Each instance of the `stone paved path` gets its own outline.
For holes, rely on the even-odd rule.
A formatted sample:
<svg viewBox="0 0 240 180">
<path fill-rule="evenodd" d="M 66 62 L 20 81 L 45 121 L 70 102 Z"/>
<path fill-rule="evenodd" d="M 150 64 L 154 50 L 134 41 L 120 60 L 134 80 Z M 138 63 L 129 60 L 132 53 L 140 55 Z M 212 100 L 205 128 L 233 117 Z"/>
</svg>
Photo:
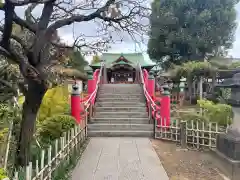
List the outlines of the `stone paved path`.
<svg viewBox="0 0 240 180">
<path fill-rule="evenodd" d="M 169 179 L 159 159 L 148 138 L 91 138 L 91 139 L 81 159 L 77 165 L 72 173 L 72 180 L 169 180 Z"/>
</svg>

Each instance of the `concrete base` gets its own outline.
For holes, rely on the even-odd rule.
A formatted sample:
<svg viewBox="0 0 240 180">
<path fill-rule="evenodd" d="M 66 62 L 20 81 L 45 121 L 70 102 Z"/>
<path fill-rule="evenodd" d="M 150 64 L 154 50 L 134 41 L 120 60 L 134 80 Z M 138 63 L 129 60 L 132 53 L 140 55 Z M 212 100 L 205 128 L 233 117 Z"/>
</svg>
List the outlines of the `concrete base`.
<svg viewBox="0 0 240 180">
<path fill-rule="evenodd" d="M 213 155 L 215 163 L 214 163 L 221 172 L 227 176 L 232 180 L 239 180 L 240 178 L 240 161 L 236 161 L 229 158 L 222 153 L 215 149 L 212 149 L 211 154 Z"/>
</svg>

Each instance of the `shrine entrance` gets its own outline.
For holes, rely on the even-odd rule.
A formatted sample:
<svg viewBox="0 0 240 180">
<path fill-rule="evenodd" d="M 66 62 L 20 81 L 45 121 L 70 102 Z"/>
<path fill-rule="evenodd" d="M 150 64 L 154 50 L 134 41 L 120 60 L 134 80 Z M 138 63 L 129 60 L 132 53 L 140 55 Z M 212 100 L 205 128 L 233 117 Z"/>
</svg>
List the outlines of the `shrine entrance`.
<svg viewBox="0 0 240 180">
<path fill-rule="evenodd" d="M 124 65 L 120 65 L 119 64 L 112 66 L 108 71 L 108 79 L 109 83 L 125 83 L 129 84 L 130 83 L 134 83 L 135 79 L 135 68 L 134 68 L 131 66 L 126 64 Z"/>
</svg>

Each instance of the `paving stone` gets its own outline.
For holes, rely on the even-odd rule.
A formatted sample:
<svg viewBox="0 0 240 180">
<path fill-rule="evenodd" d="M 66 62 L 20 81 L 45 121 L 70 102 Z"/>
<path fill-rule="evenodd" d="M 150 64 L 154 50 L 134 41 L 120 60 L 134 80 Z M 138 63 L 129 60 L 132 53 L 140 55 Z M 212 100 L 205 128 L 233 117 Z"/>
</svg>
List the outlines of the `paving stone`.
<svg viewBox="0 0 240 180">
<path fill-rule="evenodd" d="M 159 159 L 148 138 L 115 138 L 107 137 L 101 138 L 97 137 L 91 139 L 81 159 L 75 168 L 72 173 L 72 180 L 169 180 L 169 179 Z"/>
</svg>

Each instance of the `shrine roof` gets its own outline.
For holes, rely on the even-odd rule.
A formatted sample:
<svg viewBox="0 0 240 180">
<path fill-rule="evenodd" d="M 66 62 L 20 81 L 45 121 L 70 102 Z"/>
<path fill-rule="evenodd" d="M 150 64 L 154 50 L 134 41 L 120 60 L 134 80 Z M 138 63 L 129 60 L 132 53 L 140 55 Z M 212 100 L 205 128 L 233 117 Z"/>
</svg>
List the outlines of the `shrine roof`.
<svg viewBox="0 0 240 180">
<path fill-rule="evenodd" d="M 155 66 L 155 63 L 148 58 L 144 57 L 142 53 L 103 53 L 101 57 L 99 58 L 103 61 L 105 61 L 107 68 L 109 68 L 113 65 L 118 64 L 126 64 L 130 65 L 134 67 L 136 66 L 138 62 L 140 63 L 142 67 L 147 67 L 151 68 Z M 96 63 L 91 65 L 93 67 L 100 67 L 100 63 Z"/>
</svg>

